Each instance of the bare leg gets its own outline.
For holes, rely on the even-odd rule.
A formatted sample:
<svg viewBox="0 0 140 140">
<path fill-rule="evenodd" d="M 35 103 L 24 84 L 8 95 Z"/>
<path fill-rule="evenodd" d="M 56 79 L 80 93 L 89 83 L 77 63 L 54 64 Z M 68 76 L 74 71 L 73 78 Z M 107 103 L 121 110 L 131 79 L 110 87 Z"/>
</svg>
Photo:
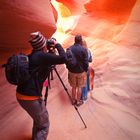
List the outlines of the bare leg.
<svg viewBox="0 0 140 140">
<path fill-rule="evenodd" d="M 94 70 L 90 67 L 90 97 L 93 98 L 93 94 L 94 84 L 94 78 L 95 74 Z"/>
<path fill-rule="evenodd" d="M 81 88 L 78 87 L 77 90 L 77 101 L 80 101 L 81 97 Z"/>
<path fill-rule="evenodd" d="M 78 88 L 77 91 L 77 106 L 79 106 L 83 104 L 84 103 L 81 99 L 80 101 L 81 97 L 82 88 Z"/>
<path fill-rule="evenodd" d="M 90 66 L 90 89 L 93 90 L 94 84 L 94 75 L 95 75 L 94 71 Z"/>
<path fill-rule="evenodd" d="M 75 104 L 76 102 L 77 97 L 76 96 L 76 87 L 72 87 L 72 104 Z"/>
</svg>

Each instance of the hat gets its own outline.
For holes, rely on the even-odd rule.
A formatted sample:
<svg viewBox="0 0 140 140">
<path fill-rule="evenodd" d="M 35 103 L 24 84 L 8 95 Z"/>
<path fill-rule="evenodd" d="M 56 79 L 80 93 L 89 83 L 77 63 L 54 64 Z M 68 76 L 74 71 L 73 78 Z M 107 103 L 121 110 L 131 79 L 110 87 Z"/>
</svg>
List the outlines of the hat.
<svg viewBox="0 0 140 140">
<path fill-rule="evenodd" d="M 34 50 L 39 50 L 45 47 L 46 45 L 46 38 L 38 31 L 36 32 L 34 32 L 30 34 L 30 38 L 29 41 L 31 44 Z"/>
</svg>

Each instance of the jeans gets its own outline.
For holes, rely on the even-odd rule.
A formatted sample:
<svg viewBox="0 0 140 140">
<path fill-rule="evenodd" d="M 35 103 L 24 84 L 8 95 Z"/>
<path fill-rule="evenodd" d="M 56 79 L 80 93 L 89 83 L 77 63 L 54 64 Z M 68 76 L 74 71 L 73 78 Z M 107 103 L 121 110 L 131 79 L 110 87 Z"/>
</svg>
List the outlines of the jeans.
<svg viewBox="0 0 140 140">
<path fill-rule="evenodd" d="M 86 84 L 82 89 L 81 101 L 82 100 L 87 100 L 87 96 L 88 92 L 90 89 L 90 85 L 89 72 L 87 72 L 86 83 Z"/>
</svg>

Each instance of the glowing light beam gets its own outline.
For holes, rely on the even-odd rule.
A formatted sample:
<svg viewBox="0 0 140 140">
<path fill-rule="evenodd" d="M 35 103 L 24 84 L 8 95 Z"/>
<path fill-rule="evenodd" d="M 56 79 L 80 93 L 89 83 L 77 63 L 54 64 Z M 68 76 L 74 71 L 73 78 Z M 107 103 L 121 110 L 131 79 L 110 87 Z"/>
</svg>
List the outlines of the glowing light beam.
<svg viewBox="0 0 140 140">
<path fill-rule="evenodd" d="M 56 0 L 51 0 L 52 5 L 53 5 L 56 10 L 58 14 L 58 19 L 56 24 L 57 28 L 56 32 L 53 35 L 53 37 L 57 38 L 57 41 L 58 39 L 61 44 L 67 37 L 67 34 L 71 32 L 74 28 L 75 27 L 80 16 L 79 15 L 77 16 L 72 16 L 70 11 L 66 6 L 61 3 L 54 1 Z"/>
</svg>

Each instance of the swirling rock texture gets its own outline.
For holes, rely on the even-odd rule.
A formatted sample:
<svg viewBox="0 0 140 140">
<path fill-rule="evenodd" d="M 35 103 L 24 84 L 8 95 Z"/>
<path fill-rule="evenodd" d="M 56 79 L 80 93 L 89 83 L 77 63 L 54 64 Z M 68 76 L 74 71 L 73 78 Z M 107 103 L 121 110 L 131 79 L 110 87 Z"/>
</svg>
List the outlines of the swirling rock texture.
<svg viewBox="0 0 140 140">
<path fill-rule="evenodd" d="M 54 7 L 52 7 L 49 0 L 44 0 L 40 1 L 34 0 L 30 1 L 24 0 L 24 2 L 16 0 L 14 1 L 4 0 L 0 2 L 0 12 L 1 16 L 0 23 L 1 27 L 0 42 L 0 64 L 4 63 L 7 59 L 9 55 L 22 50 L 24 52 L 29 52 L 31 48 L 28 43 L 28 39 L 30 32 L 39 30 L 48 38 L 53 35 L 66 48 L 71 45 L 74 40 L 74 36 L 78 33 L 82 34 L 83 38 L 87 41 L 88 48 L 92 51 L 94 59 L 91 65 L 95 72 L 94 83 L 94 89 L 84 104 L 78 108 L 88 128 L 85 129 L 77 113 L 74 108 L 70 103 L 68 96 L 57 76 L 54 71 L 54 79 L 51 83 L 51 88 L 49 92 L 48 102 L 47 106 L 50 116 L 51 125 L 48 140 L 113 140 L 140 140 L 140 66 L 140 4 L 140 0 L 127 0 L 123 1 L 119 0 L 91 0 L 87 2 L 87 0 L 57 0 L 57 2 L 53 0 Z M 30 139 L 32 123 L 30 118 L 18 104 L 15 97 L 15 87 L 6 82 L 4 71 L 1 67 L 0 87 L 0 139 L 5 140 L 23 140 Z M 67 70 L 65 65 L 59 65 L 57 69 L 70 94 L 71 90 L 67 80 Z"/>
</svg>

